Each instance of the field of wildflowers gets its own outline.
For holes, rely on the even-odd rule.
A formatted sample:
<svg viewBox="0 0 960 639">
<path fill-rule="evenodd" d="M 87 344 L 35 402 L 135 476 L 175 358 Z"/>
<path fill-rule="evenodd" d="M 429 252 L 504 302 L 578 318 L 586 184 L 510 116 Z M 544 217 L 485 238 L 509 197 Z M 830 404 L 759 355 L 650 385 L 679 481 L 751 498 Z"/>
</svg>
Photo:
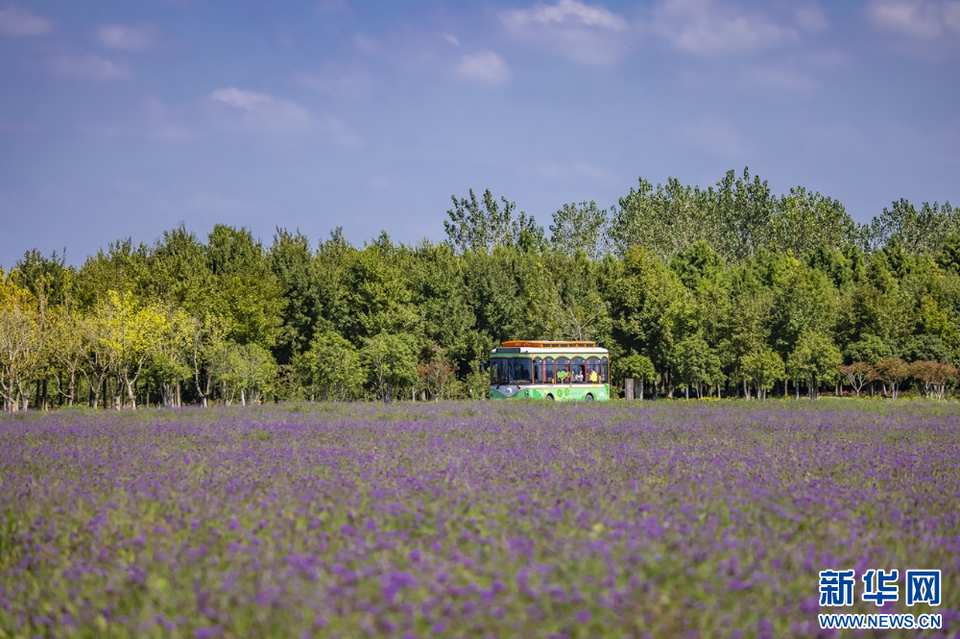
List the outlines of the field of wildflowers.
<svg viewBox="0 0 960 639">
<path fill-rule="evenodd" d="M 902 598 L 882 611 L 941 613 L 942 631 L 891 631 L 891 636 L 957 636 L 960 628 L 960 404 L 829 400 L 819 402 L 610 403 L 573 405 L 532 403 L 336 404 L 124 413 L 66 412 L 0 416 L 0 637 L 523 637 L 818 636 L 817 612 L 880 612 L 871 602 L 840 610 L 819 608 L 818 571 L 828 569 L 942 569 L 942 605 L 906 608 Z"/>
</svg>

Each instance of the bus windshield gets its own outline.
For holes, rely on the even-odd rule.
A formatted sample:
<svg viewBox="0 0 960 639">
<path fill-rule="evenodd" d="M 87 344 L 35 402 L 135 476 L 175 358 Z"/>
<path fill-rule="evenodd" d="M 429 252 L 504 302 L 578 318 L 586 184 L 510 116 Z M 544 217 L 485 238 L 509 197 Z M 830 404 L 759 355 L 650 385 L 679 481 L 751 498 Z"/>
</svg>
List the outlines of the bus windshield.
<svg viewBox="0 0 960 639">
<path fill-rule="evenodd" d="M 531 360 L 528 358 L 492 358 L 490 362 L 491 385 L 514 384 L 530 384 L 532 381 L 532 375 Z"/>
</svg>

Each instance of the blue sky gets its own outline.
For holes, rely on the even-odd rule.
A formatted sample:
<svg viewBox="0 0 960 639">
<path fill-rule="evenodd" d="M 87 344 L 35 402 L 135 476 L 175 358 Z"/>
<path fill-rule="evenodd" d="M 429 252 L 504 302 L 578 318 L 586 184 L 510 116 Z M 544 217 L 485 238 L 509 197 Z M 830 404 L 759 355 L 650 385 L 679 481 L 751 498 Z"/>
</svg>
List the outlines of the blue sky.
<svg viewBox="0 0 960 639">
<path fill-rule="evenodd" d="M 440 241 L 451 196 L 487 189 L 506 197 L 546 227 L 563 203 L 593 200 L 605 208 L 615 204 L 642 176 L 655 184 L 675 175 L 683 182 L 708 187 L 730 169 L 750 168 L 780 194 L 797 185 L 839 199 L 856 221 L 866 222 L 894 199 L 960 201 L 960 0 L 863 0 L 858 2 L 673 0 L 645 2 L 459 2 L 108 0 L 96 2 L 0 0 L 0 265 L 9 269 L 25 249 L 66 250 L 73 264 L 119 237 L 150 243 L 181 221 L 204 238 L 216 222 L 249 228 L 269 245 L 276 226 L 299 229 L 316 244 L 336 225 L 357 245 L 385 231 L 398 242 Z"/>
</svg>

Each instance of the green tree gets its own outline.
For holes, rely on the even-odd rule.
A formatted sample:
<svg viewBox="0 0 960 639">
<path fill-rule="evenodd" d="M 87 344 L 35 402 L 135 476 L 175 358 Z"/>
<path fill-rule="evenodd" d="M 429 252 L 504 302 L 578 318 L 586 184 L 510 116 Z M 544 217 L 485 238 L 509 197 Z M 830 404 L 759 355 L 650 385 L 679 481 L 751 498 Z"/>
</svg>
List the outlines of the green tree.
<svg viewBox="0 0 960 639">
<path fill-rule="evenodd" d="M 783 251 L 790 250 L 797 256 L 804 255 L 813 250 L 820 249 L 830 253 L 838 253 L 847 246 L 855 244 L 859 236 L 860 230 L 839 201 L 823 196 L 819 192 L 811 193 L 801 186 L 790 190 L 789 194 L 782 196 L 776 203 L 771 222 L 770 246 Z"/>
<path fill-rule="evenodd" d="M 776 381 L 785 378 L 785 365 L 779 354 L 767 345 L 762 345 L 742 358 L 741 369 L 745 379 L 749 380 L 756 392 L 758 400 L 765 400 L 768 391 L 772 389 Z M 749 398 L 749 392 L 745 392 L 747 398 Z"/>
<path fill-rule="evenodd" d="M 581 252 L 592 260 L 600 260 L 608 252 L 607 230 L 608 220 L 607 211 L 598 207 L 594 201 L 566 204 L 553 214 L 553 223 L 549 228 L 551 232 L 550 242 L 553 249 L 572 258 L 577 252 Z"/>
<path fill-rule="evenodd" d="M 263 394 L 271 391 L 276 380 L 277 372 L 277 365 L 269 351 L 257 344 L 241 344 L 223 343 L 213 357 L 212 362 L 216 381 L 221 385 L 223 398 L 228 405 L 239 395 L 240 403 L 245 406 L 248 400 L 252 403 L 260 403 Z"/>
<path fill-rule="evenodd" d="M 845 358 L 849 363 L 861 362 L 869 364 L 873 364 L 880 360 L 890 356 L 890 346 L 874 334 L 864 334 L 861 339 L 848 345 L 844 352 Z"/>
<path fill-rule="evenodd" d="M 279 337 L 283 321 L 282 315 L 286 302 L 283 297 L 283 289 L 271 269 L 260 242 L 254 240 L 248 230 L 216 225 L 209 236 L 207 248 L 208 265 L 216 280 L 216 289 L 207 306 L 211 311 L 227 319 L 230 330 L 228 339 L 239 344 L 255 343 L 266 348 L 272 347 Z"/>
<path fill-rule="evenodd" d="M 215 296 L 217 282 L 208 262 L 207 247 L 181 223 L 176 228 L 164 232 L 162 238 L 158 239 L 152 251 L 146 259 L 147 267 L 143 276 L 144 284 L 141 288 L 145 296 L 182 309 L 190 315 L 203 318 L 209 310 L 211 301 Z"/>
<path fill-rule="evenodd" d="M 311 341 L 309 349 L 295 358 L 294 365 L 312 399 L 316 397 L 330 401 L 344 401 L 359 397 L 368 374 L 359 352 L 353 344 L 335 332 L 328 331 L 316 333 Z"/>
<path fill-rule="evenodd" d="M 641 247 L 636 246 L 628 249 L 609 291 L 613 338 L 621 348 L 649 357 L 658 371 L 667 371 L 670 366 L 670 356 L 674 340 L 668 311 L 680 294 L 682 286 L 674 273 L 667 268 L 661 261 Z"/>
<path fill-rule="evenodd" d="M 619 207 L 614 209 L 609 235 L 617 255 L 625 257 L 631 247 L 642 247 L 666 263 L 675 253 L 685 250 L 701 239 L 714 246 L 720 240 L 717 225 L 711 223 L 711 193 L 695 187 L 684 186 L 675 178 L 669 178 L 666 185 L 658 184 L 655 190 L 650 182 L 640 178 L 638 189 L 631 188 L 630 193 L 619 201 Z"/>
<path fill-rule="evenodd" d="M 931 205 L 925 202 L 919 210 L 905 198 L 893 202 L 891 208 L 884 208 L 882 214 L 871 221 L 868 237 L 868 242 L 873 249 L 877 250 L 887 245 L 895 238 L 908 253 L 927 253 L 934 256 L 940 252 L 945 240 L 953 233 L 960 231 L 960 212 L 947 202 L 942 207 L 936 202 Z"/>
<path fill-rule="evenodd" d="M 454 196 L 450 196 L 455 207 L 447 211 L 449 219 L 444 221 L 444 226 L 449 242 L 459 253 L 474 252 L 491 253 L 496 247 L 507 246 L 530 250 L 542 249 L 544 242 L 543 230 L 536 223 L 534 218 L 521 211 L 515 216 L 516 205 L 502 196 L 498 202 L 488 189 L 484 192 L 481 205 L 471 188 L 468 197 L 459 200 Z"/>
<path fill-rule="evenodd" d="M 795 380 L 805 380 L 808 384 L 808 391 L 811 399 L 817 399 L 820 383 L 831 383 L 837 379 L 838 372 L 837 368 L 842 364 L 842 355 L 836 345 L 827 336 L 814 332 L 807 332 L 801 336 L 786 362 L 786 372 Z M 796 392 L 799 396 L 799 385 Z"/>
<path fill-rule="evenodd" d="M 75 271 L 72 267 L 67 266 L 65 260 L 65 252 L 58 256 L 55 250 L 49 258 L 44 258 L 36 248 L 26 252 L 22 258 L 15 263 L 14 269 L 9 275 L 12 282 L 17 285 L 30 291 L 38 300 L 42 299 L 47 306 L 55 307 L 64 304 L 71 293 Z"/>
<path fill-rule="evenodd" d="M 366 340 L 360 353 L 370 374 L 370 381 L 379 400 L 385 402 L 405 396 L 409 390 L 417 381 L 417 364 L 415 343 L 409 336 L 386 333 L 382 333 Z"/>
<path fill-rule="evenodd" d="M 191 332 L 194 320 L 182 309 L 167 306 L 165 310 L 165 321 L 160 331 L 157 344 L 146 365 L 146 374 L 148 379 L 160 387 L 162 401 L 165 407 L 182 407 L 182 382 L 189 380 L 193 371 L 192 366 Z"/>
<path fill-rule="evenodd" d="M 613 366 L 618 385 L 622 383 L 625 379 L 631 378 L 639 382 L 638 399 L 642 401 L 644 397 L 645 382 L 654 383 L 656 379 L 656 372 L 653 363 L 648 357 L 636 353 L 632 353 L 624 357 L 618 358 L 613 360 Z"/>
<path fill-rule="evenodd" d="M 296 354 L 306 349 L 312 340 L 322 310 L 320 276 L 317 268 L 318 264 L 309 246 L 307 238 L 299 232 L 291 233 L 285 229 L 277 228 L 269 255 L 270 266 L 280 285 L 283 297 L 287 302 L 282 314 L 283 322 L 274 351 L 280 364 L 288 364 Z"/>
<path fill-rule="evenodd" d="M 937 258 L 937 262 L 943 269 L 954 273 L 960 275 L 960 232 L 954 231 L 945 237 L 942 242 L 940 252 Z"/>
<path fill-rule="evenodd" d="M 695 387 L 698 399 L 703 397 L 702 389 L 704 385 L 711 386 L 721 381 L 721 364 L 719 358 L 700 335 L 693 335 L 684 339 L 677 344 L 672 354 L 672 363 L 679 381 L 685 385 L 685 397 L 689 400 L 689 392 L 691 384 Z"/>
<path fill-rule="evenodd" d="M 358 252 L 348 265 L 345 275 L 346 292 L 343 299 L 350 312 L 337 323 L 345 328 L 343 335 L 356 343 L 385 331 L 395 333 L 408 333 L 417 325 L 417 313 L 412 304 L 412 294 L 407 285 L 407 279 L 398 262 L 398 251 L 384 234 L 376 241 Z"/>
<path fill-rule="evenodd" d="M 464 368 L 473 360 L 484 356 L 489 342 L 475 330 L 477 320 L 469 299 L 465 277 L 465 262 L 456 255 L 448 244 L 432 245 L 425 241 L 407 256 L 407 262 L 402 270 L 406 275 L 412 304 L 417 314 L 417 333 L 422 336 L 422 344 L 443 345 L 452 364 L 458 369 Z"/>
</svg>

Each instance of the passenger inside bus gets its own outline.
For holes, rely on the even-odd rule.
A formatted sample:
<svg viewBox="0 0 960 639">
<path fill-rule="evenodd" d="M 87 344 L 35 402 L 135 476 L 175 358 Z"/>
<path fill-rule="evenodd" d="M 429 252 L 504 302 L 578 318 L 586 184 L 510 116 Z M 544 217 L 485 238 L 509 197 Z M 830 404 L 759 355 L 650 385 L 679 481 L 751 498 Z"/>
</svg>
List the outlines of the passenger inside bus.
<svg viewBox="0 0 960 639">
<path fill-rule="evenodd" d="M 529 384 L 532 380 L 531 368 L 529 359 L 515 359 L 513 362 L 513 375 L 512 382 L 518 384 Z"/>
</svg>

